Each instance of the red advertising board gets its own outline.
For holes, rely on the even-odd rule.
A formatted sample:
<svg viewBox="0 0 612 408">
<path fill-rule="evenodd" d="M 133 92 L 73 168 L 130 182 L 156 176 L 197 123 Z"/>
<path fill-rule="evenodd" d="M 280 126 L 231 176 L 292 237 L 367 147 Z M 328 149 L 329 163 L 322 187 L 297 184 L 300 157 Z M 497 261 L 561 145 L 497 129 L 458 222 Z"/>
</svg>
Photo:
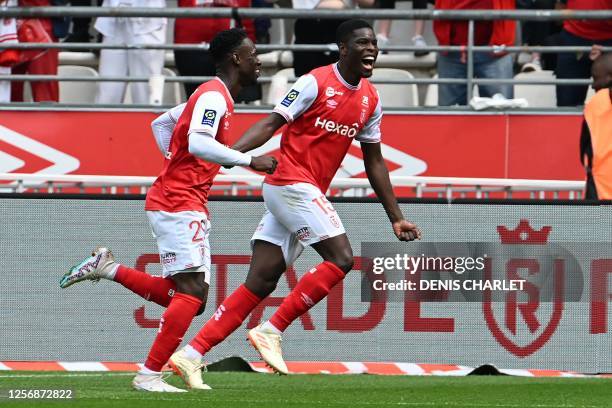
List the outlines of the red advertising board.
<svg viewBox="0 0 612 408">
<path fill-rule="evenodd" d="M 479 114 L 470 115 L 440 114 L 425 115 L 389 114 L 383 118 L 383 153 L 387 161 L 391 174 L 435 176 L 583 180 L 583 174 L 578 158 L 578 143 L 581 121 L 581 115 L 531 115 Z M 0 173 L 4 172 L 111 175 L 156 176 L 161 167 L 162 159 L 151 134 L 150 123 L 157 114 L 146 112 L 61 112 L 3 111 L 0 117 Z M 344 176 L 364 176 L 360 149 L 356 142 L 338 174 Z M 234 115 L 232 135 L 235 139 L 264 114 L 238 113 Z M 278 137 L 262 149 L 266 152 L 277 152 Z"/>
</svg>

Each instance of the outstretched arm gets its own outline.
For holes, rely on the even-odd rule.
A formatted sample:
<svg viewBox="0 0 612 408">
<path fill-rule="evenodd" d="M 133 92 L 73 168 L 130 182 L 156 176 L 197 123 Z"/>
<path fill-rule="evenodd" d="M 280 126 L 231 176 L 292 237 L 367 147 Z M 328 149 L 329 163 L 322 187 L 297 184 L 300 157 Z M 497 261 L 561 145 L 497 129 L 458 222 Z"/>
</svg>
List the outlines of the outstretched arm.
<svg viewBox="0 0 612 408">
<path fill-rule="evenodd" d="M 287 123 L 285 118 L 279 114 L 274 112 L 265 118 L 259 121 L 246 131 L 242 136 L 232 147 L 233 149 L 244 153 L 259 147 L 265 143 L 274 135 L 277 130 Z"/>
<path fill-rule="evenodd" d="M 371 185 L 382 204 L 392 224 L 394 233 L 399 240 L 404 241 L 410 241 L 421 238 L 421 230 L 414 224 L 405 220 L 401 210 L 397 203 L 389 177 L 388 171 L 380 150 L 380 143 L 361 143 L 361 148 L 363 153 L 366 172 Z"/>
</svg>

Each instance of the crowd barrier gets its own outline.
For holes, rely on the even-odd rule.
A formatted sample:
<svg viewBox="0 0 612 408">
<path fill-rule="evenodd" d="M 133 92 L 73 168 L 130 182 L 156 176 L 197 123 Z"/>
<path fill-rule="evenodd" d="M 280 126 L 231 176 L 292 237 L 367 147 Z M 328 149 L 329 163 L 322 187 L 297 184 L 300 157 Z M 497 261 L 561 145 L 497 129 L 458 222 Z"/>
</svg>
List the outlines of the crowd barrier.
<svg viewBox="0 0 612 408">
<path fill-rule="evenodd" d="M 364 301 L 362 297 L 362 270 L 367 269 L 363 251 L 366 242 L 397 243 L 381 205 L 367 201 L 345 200 L 333 204 L 344 223 L 356 257 L 355 270 L 331 292 L 329 297 L 295 322 L 286 332 L 283 348 L 287 361 L 401 362 L 463 365 L 475 367 L 488 362 L 501 368 L 567 370 L 589 373 L 612 372 L 611 292 L 612 260 L 609 251 L 594 248 L 609 248 L 612 241 L 612 219 L 609 205 L 556 205 L 552 203 L 494 204 L 401 204 L 403 212 L 423 229 L 423 244 L 478 242 L 504 246 L 520 243 L 527 247 L 536 245 L 544 255 L 556 254 L 555 248 L 591 248 L 572 252 L 571 264 L 550 274 L 550 264 L 525 252 L 521 258 L 535 263 L 539 267 L 517 272 L 526 279 L 552 280 L 555 284 L 572 281 L 579 297 L 546 299 L 528 289 L 529 300 L 539 300 L 535 307 L 524 309 L 524 297 L 513 301 L 509 295 L 500 301 L 423 301 L 411 299 Z M 63 199 L 50 196 L 38 199 L 17 195 L 0 197 L 0 242 L 2 249 L 0 287 L 0 318 L 3 324 L 0 339 L 0 361 L 142 361 L 157 331 L 161 308 L 140 298 L 113 282 L 81 283 L 64 290 L 58 286 L 61 275 L 98 245 L 110 245 L 120 263 L 154 274 L 160 273 L 159 256 L 139 199 Z M 227 295 L 244 281 L 250 254 L 249 240 L 264 210 L 260 201 L 215 200 L 210 203 L 212 218 L 211 246 L 213 270 L 207 310 L 195 319 L 185 339 L 191 338 Z M 236 332 L 206 356 L 209 362 L 230 355 L 240 355 L 251 361 L 259 359 L 245 341 L 245 327 L 252 327 L 270 315 L 303 273 L 321 261 L 314 251 L 307 248 L 300 260 L 281 279 L 277 290 L 259 306 Z"/>
</svg>

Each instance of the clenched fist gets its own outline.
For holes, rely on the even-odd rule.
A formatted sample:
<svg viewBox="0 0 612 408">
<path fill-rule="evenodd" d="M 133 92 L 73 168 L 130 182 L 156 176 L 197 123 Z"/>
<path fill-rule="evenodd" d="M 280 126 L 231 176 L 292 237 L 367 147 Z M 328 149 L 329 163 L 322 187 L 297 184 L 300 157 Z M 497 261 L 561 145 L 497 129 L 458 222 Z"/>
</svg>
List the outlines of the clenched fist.
<svg viewBox="0 0 612 408">
<path fill-rule="evenodd" d="M 269 174 L 274 173 L 277 165 L 277 161 L 275 157 L 271 156 L 253 156 L 249 167 L 257 171 L 265 172 Z"/>
<path fill-rule="evenodd" d="M 393 231 L 397 238 L 401 241 L 406 241 L 421 240 L 421 231 L 416 224 L 410 222 L 405 220 L 400 220 L 392 224 Z"/>
</svg>

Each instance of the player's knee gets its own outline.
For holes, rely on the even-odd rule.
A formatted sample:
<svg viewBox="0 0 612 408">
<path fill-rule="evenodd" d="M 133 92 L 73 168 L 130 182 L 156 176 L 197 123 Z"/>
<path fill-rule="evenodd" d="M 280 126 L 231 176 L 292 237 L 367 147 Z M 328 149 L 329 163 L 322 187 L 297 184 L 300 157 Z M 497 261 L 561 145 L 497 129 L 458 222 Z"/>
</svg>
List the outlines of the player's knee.
<svg viewBox="0 0 612 408">
<path fill-rule="evenodd" d="M 250 274 L 247 278 L 246 285 L 250 290 L 260 297 L 264 298 L 271 294 L 276 289 L 277 283 L 277 279 L 274 279 L 256 274 Z"/>
<path fill-rule="evenodd" d="M 336 265 L 340 269 L 345 273 L 351 271 L 354 265 L 354 260 L 353 256 L 352 251 L 348 250 L 335 255 L 330 261 Z"/>
<path fill-rule="evenodd" d="M 183 279 L 176 281 L 177 287 L 177 291 L 180 293 L 184 293 L 202 300 L 204 302 L 206 301 L 208 292 L 208 284 L 202 279 L 198 277 L 194 279 Z"/>
</svg>

